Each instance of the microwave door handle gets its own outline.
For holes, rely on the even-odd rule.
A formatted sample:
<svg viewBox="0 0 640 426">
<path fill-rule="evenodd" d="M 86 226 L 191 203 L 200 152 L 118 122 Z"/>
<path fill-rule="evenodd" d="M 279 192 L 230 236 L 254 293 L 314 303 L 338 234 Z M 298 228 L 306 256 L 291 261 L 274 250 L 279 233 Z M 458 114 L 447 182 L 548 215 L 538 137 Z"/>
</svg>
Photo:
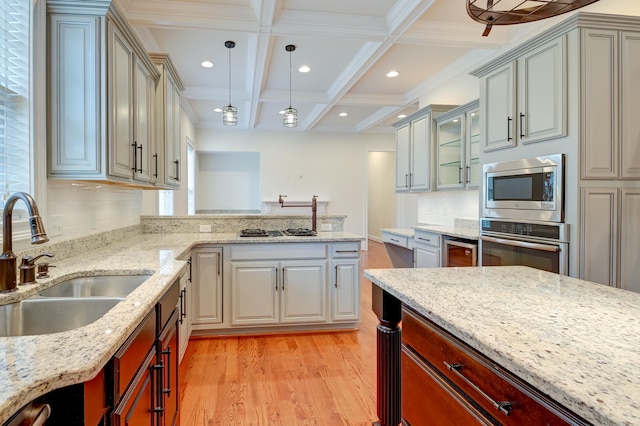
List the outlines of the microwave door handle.
<svg viewBox="0 0 640 426">
<path fill-rule="evenodd" d="M 509 239 L 496 238 L 487 236 L 483 236 L 480 238 L 484 241 L 487 241 L 511 246 L 528 248 L 536 250 L 540 250 L 550 252 L 556 252 L 560 251 L 560 247 L 556 246 L 529 242 L 509 240 Z"/>
</svg>

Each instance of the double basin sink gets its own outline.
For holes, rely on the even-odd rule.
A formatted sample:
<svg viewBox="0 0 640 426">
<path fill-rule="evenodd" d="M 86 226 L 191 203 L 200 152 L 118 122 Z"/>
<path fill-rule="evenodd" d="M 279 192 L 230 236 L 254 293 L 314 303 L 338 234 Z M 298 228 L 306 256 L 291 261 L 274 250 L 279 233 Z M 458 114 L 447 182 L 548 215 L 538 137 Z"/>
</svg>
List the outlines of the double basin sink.
<svg viewBox="0 0 640 426">
<path fill-rule="evenodd" d="M 99 319 L 118 303 L 150 277 L 149 275 L 111 275 L 107 276 L 82 277 L 66 280 L 36 295 L 15 303 L 0 305 L 0 337 L 40 335 L 67 331 L 87 325 Z"/>
</svg>

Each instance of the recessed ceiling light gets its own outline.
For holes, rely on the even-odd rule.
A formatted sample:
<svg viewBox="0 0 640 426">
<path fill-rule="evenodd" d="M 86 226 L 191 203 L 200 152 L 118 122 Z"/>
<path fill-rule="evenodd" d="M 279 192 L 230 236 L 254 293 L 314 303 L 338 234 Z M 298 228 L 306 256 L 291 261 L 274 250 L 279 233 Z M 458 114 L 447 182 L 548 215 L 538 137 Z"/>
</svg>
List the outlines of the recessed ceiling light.
<svg viewBox="0 0 640 426">
<path fill-rule="evenodd" d="M 348 116 L 348 113 L 346 112 L 343 112 L 339 113 L 340 118 L 341 117 L 345 117 Z"/>
<path fill-rule="evenodd" d="M 214 67 L 214 65 L 211 61 L 206 60 L 202 62 L 201 61 L 201 66 L 205 68 L 210 68 Z"/>
<path fill-rule="evenodd" d="M 406 114 L 401 114 L 396 117 L 398 118 L 405 118 L 407 117 Z"/>
<path fill-rule="evenodd" d="M 214 112 L 218 113 L 222 112 L 222 108 L 218 108 L 220 107 L 216 108 L 215 107 Z"/>
<path fill-rule="evenodd" d="M 386 74 L 387 77 L 392 78 L 396 77 L 400 74 L 399 73 L 398 71 L 391 71 Z"/>
<path fill-rule="evenodd" d="M 306 65 L 302 65 L 298 70 L 299 72 L 304 73 L 310 72 L 310 67 Z"/>
</svg>

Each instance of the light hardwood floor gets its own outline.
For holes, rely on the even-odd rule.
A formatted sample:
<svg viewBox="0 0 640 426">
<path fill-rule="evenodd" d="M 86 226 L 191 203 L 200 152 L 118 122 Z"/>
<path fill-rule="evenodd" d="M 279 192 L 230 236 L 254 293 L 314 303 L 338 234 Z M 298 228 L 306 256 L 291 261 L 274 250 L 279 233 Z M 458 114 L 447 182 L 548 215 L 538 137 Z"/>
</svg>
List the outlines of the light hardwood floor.
<svg viewBox="0 0 640 426">
<path fill-rule="evenodd" d="M 181 392 L 180 407 L 182 426 L 221 425 L 368 425 L 377 418 L 375 405 L 376 391 L 375 359 L 376 355 L 376 330 L 377 320 L 371 309 L 371 283 L 362 277 L 361 323 L 359 330 L 355 331 L 257 336 L 203 338 L 191 340 L 180 369 Z M 369 252 L 362 252 L 362 269 L 392 267 L 382 244 L 369 241 Z"/>
</svg>

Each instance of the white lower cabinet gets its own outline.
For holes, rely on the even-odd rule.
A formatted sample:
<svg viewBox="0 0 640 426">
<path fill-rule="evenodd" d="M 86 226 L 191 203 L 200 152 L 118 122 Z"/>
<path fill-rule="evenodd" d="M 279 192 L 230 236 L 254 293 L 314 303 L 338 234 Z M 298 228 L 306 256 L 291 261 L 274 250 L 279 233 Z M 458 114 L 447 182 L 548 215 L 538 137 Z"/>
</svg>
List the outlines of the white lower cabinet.
<svg viewBox="0 0 640 426">
<path fill-rule="evenodd" d="M 223 322 L 223 289 L 222 266 L 222 255 L 223 251 L 221 247 L 205 247 L 193 249 L 191 257 L 192 279 L 192 294 L 191 301 L 192 323 L 193 330 L 205 330 Z"/>
<path fill-rule="evenodd" d="M 640 274 L 640 265 L 637 260 L 636 244 L 640 237 L 640 188 L 621 188 L 611 187 L 595 188 L 591 187 L 582 189 L 581 245 L 580 278 L 586 280 L 632 291 L 640 292 L 640 285 L 637 278 Z"/>
<path fill-rule="evenodd" d="M 331 278 L 330 282 L 332 295 L 332 303 L 331 320 L 335 322 L 341 322 L 358 321 L 360 318 L 360 243 L 356 242 L 345 242 L 343 243 L 335 243 L 331 245 L 332 259 Z"/>
<path fill-rule="evenodd" d="M 441 267 L 441 253 L 440 234 L 415 229 L 414 239 L 415 261 L 415 268 L 422 268 Z"/>
<path fill-rule="evenodd" d="M 272 261 L 251 261 L 231 262 L 231 279 L 232 325 L 245 325 L 322 322 L 326 322 L 326 268 L 328 263 L 324 260 Z"/>
</svg>

